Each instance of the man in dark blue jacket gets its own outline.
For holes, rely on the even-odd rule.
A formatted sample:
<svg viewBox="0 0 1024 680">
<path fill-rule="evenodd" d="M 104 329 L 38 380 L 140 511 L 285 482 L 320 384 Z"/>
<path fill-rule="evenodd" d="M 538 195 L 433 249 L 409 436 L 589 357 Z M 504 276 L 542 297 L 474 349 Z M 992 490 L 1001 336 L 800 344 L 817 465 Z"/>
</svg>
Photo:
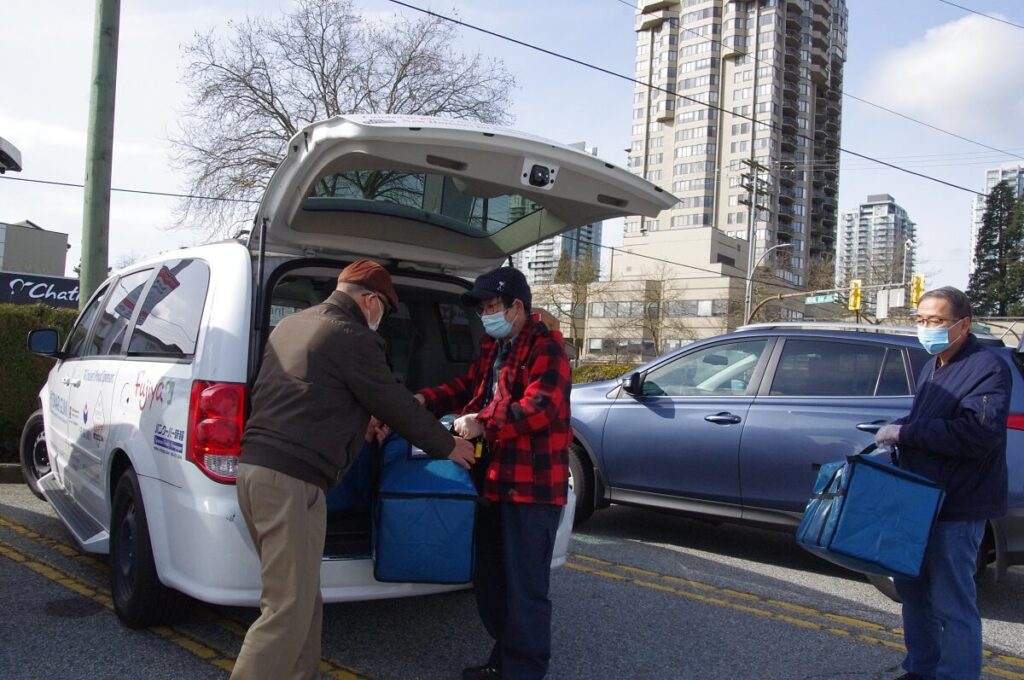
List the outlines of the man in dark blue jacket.
<svg viewBox="0 0 1024 680">
<path fill-rule="evenodd" d="M 903 602 L 904 639 L 908 653 L 902 665 L 907 672 L 897 680 L 966 680 L 979 678 L 982 665 L 981 619 L 977 607 L 974 577 L 976 560 L 986 521 L 1004 515 L 1007 501 L 1006 430 L 1011 384 L 1008 367 L 1000 357 L 984 348 L 971 333 L 972 312 L 966 295 L 952 286 L 926 292 L 918 305 L 917 322 L 919 341 L 935 358 L 926 365 L 919 377 L 911 414 L 882 428 L 875 439 L 880 444 L 898 444 L 903 467 L 932 479 L 945 489 L 946 496 L 927 549 L 919 578 L 894 580 Z"/>
</svg>

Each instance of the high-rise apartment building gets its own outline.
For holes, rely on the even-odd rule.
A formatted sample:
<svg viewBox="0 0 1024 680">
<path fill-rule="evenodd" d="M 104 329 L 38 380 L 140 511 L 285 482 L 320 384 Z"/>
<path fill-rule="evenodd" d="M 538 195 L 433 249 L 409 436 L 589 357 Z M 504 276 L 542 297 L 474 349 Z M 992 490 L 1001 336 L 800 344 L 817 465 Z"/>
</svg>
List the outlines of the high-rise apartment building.
<svg viewBox="0 0 1024 680">
<path fill-rule="evenodd" d="M 530 285 L 549 283 L 553 282 L 560 262 L 565 258 L 574 262 L 585 260 L 591 261 L 596 280 L 599 273 L 601 260 L 602 223 L 598 222 L 580 227 L 538 243 L 512 255 L 512 264 L 524 273 Z M 595 156 L 599 151 L 593 147 L 587 147 L 584 141 L 568 145 Z"/>
<path fill-rule="evenodd" d="M 1005 163 L 1000 167 L 985 170 L 984 193 L 990 192 L 1000 182 L 1007 181 L 1015 196 L 1020 196 L 1024 191 L 1024 163 L 1020 162 Z M 986 207 L 985 197 L 981 195 L 975 195 L 973 206 L 973 214 L 970 244 L 970 270 L 972 274 L 976 265 L 974 256 L 976 248 L 977 239 Z"/>
<path fill-rule="evenodd" d="M 746 241 L 750 223 L 747 160 L 762 166 L 756 214 L 755 260 L 774 246 L 787 243 L 785 259 L 766 258 L 776 275 L 792 286 L 807 286 L 809 259 L 833 253 L 836 229 L 842 73 L 846 54 L 847 9 L 844 0 L 639 0 L 636 28 L 637 37 L 636 78 L 655 87 L 637 86 L 634 95 L 632 141 L 629 163 L 632 170 L 677 195 L 679 202 L 656 219 L 632 218 L 626 220 L 623 249 L 635 255 L 653 255 L 706 270 L 680 270 L 680 275 L 708 277 L 707 269 L 724 276 L 745 277 L 747 268 Z M 636 274 L 644 267 L 640 258 L 615 254 L 612 277 Z M 695 230 L 715 233 L 702 239 L 682 232 Z M 722 283 L 722 294 L 735 295 L 737 287 Z"/>
<path fill-rule="evenodd" d="M 838 231 L 835 266 L 835 286 L 846 287 L 852 279 L 859 279 L 866 285 L 891 283 L 904 284 L 910 280 L 915 266 L 915 223 L 909 218 L 905 209 L 898 205 L 893 197 L 887 194 L 869 195 L 857 210 L 843 213 Z"/>
</svg>

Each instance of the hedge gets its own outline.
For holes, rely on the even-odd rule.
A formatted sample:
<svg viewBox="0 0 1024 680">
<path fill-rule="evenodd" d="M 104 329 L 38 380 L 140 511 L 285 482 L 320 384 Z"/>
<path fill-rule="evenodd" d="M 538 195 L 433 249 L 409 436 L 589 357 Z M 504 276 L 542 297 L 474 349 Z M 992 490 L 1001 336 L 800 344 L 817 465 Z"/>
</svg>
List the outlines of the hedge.
<svg viewBox="0 0 1024 680">
<path fill-rule="evenodd" d="M 78 314 L 74 309 L 58 309 L 43 305 L 28 305 L 0 304 L 0 354 L 3 358 L 0 365 L 0 462 L 18 462 L 18 448 L 22 429 L 29 415 L 38 408 L 38 394 L 54 361 L 45 357 L 34 356 L 27 351 L 26 338 L 29 331 L 38 328 L 56 328 L 64 339 Z"/>
<path fill-rule="evenodd" d="M 573 383 L 583 383 L 607 380 L 617 378 L 628 373 L 636 367 L 632 364 L 614 363 L 604 363 L 600 364 L 587 364 L 578 366 L 573 369 Z"/>
</svg>

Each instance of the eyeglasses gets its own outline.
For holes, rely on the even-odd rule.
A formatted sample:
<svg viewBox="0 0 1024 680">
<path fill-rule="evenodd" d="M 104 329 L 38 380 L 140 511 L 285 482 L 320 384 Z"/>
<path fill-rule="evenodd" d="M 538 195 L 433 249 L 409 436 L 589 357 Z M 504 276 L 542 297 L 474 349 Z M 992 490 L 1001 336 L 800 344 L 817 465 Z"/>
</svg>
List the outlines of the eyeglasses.
<svg viewBox="0 0 1024 680">
<path fill-rule="evenodd" d="M 506 308 L 503 302 L 499 299 L 486 304 L 479 305 L 477 309 L 478 314 L 481 316 L 498 312 L 503 312 Z"/>
<path fill-rule="evenodd" d="M 941 327 L 948 323 L 954 324 L 958 323 L 961 319 L 949 319 L 938 317 L 932 317 L 928 318 L 924 317 L 917 317 L 915 324 L 920 327 L 937 328 Z"/>
</svg>

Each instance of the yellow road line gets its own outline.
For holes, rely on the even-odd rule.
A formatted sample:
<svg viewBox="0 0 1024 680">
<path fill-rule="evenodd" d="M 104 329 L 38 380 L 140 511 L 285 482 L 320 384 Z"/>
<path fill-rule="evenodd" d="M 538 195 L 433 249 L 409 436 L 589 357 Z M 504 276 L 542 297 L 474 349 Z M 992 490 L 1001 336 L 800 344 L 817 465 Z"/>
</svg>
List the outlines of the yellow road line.
<svg viewBox="0 0 1024 680">
<path fill-rule="evenodd" d="M 0 540 L 0 554 L 65 587 L 112 610 L 114 605 L 106 589 L 100 589 L 47 563 L 33 559 L 12 545 Z M 198 635 L 173 626 L 158 626 L 149 630 L 216 666 L 230 672 L 233 666 L 235 657 L 226 651 L 214 649 Z M 98 557 L 81 551 L 78 547 L 44 535 L 16 522 L 0 516 L 0 526 L 53 550 L 60 554 L 104 573 L 108 570 L 106 562 Z M 330 659 L 322 658 L 320 664 L 321 673 L 337 680 L 367 680 L 371 677 Z M 245 636 L 247 625 L 220 615 L 205 605 L 200 610 L 204 615 L 205 620 L 241 637 Z"/>
<path fill-rule="evenodd" d="M 905 653 L 905 648 L 902 643 L 862 632 L 852 633 L 848 630 L 773 611 L 764 607 L 771 606 L 806 616 L 821 618 L 855 629 L 865 629 L 871 632 L 897 636 L 902 640 L 902 630 L 851 617 L 834 614 L 805 606 L 696 581 L 572 552 L 570 557 L 601 566 L 593 567 L 569 561 L 565 567 L 615 581 L 626 582 L 648 589 L 667 593 L 704 603 L 779 621 L 800 627 L 853 638 L 866 643 L 879 645 Z M 1007 665 L 1024 668 L 1024 658 L 984 649 L 983 654 L 989 660 Z M 994 675 L 1015 680 L 1024 680 L 1024 674 L 987 665 L 984 670 Z M 711 594 L 705 594 L 620 574 L 608 569 L 617 569 L 623 572 L 676 584 Z M 726 597 L 738 599 L 744 603 L 732 601 Z M 748 602 L 761 605 L 756 607 Z"/>
<path fill-rule="evenodd" d="M 74 576 L 58 568 L 35 559 L 0 539 L 0 555 L 56 583 L 65 587 L 79 595 L 100 604 L 109 610 L 113 610 L 113 602 L 108 594 L 97 589 Z M 233 664 L 233 659 L 222 654 L 198 640 L 171 627 L 155 627 L 151 631 L 215 666 L 229 670 Z"/>
</svg>

